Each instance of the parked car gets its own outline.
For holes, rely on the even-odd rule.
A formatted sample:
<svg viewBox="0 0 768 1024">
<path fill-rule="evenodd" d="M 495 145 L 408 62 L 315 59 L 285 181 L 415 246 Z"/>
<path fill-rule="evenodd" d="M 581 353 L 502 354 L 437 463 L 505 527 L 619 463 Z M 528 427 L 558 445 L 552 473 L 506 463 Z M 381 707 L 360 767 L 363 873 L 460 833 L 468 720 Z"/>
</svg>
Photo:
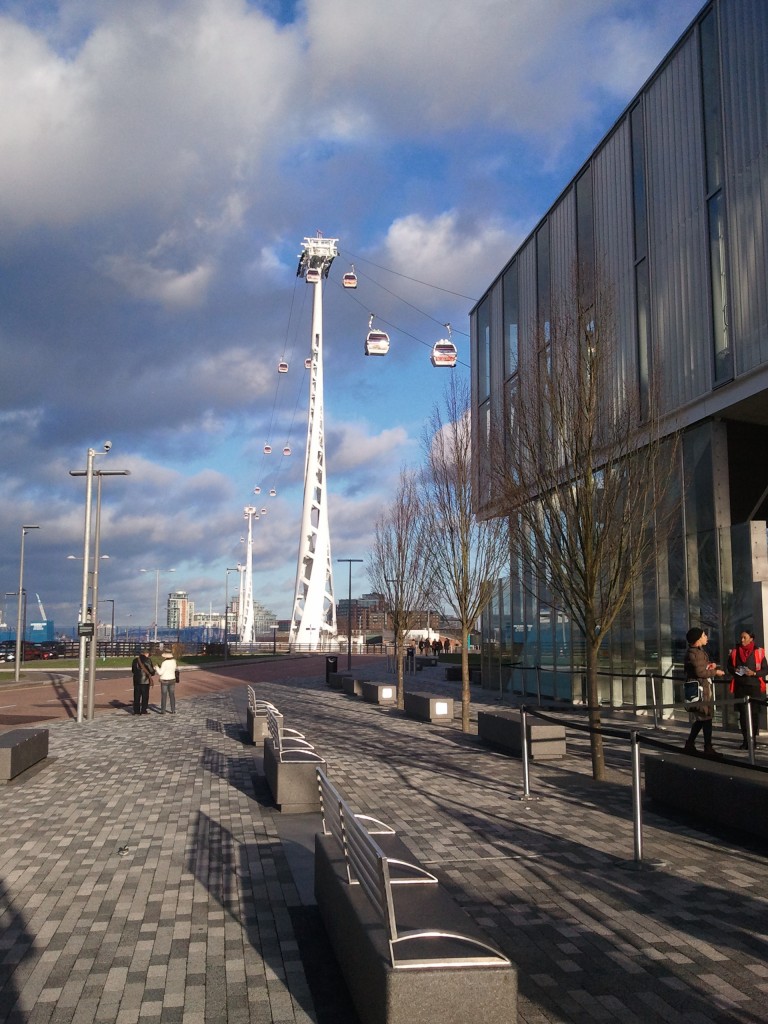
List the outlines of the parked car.
<svg viewBox="0 0 768 1024">
<path fill-rule="evenodd" d="M 24 642 L 22 652 L 22 661 L 27 662 L 27 661 L 46 660 L 52 656 L 49 651 L 44 650 L 40 645 L 28 642 Z M 15 661 L 16 653 L 16 641 L 3 641 L 0 647 L 0 660 L 11 662 Z"/>
</svg>

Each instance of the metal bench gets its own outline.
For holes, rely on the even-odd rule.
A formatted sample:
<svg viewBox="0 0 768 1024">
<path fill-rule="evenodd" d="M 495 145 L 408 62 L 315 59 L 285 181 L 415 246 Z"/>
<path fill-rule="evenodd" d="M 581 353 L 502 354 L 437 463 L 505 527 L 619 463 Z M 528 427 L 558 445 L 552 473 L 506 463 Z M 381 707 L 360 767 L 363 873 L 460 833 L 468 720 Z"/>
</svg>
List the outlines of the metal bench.
<svg viewBox="0 0 768 1024">
<path fill-rule="evenodd" d="M 325 767 L 326 763 L 305 738 L 298 734 L 288 736 L 283 728 L 282 716 L 273 706 L 267 709 L 268 736 L 264 739 L 264 773 L 275 803 L 282 813 L 303 813 L 319 811 L 320 807 L 315 771 L 318 766 Z"/>
<path fill-rule="evenodd" d="M 268 735 L 267 710 L 272 709 L 278 711 L 274 704 L 264 699 L 257 698 L 253 686 L 247 685 L 248 696 L 247 717 L 247 734 L 250 740 L 254 745 L 264 740 Z M 302 734 L 296 730 L 286 728 L 281 720 L 281 730 L 283 735 L 292 736 L 299 738 L 303 738 Z"/>
<path fill-rule="evenodd" d="M 388 857 L 390 868 L 394 868 L 394 875 L 391 879 L 392 883 L 417 883 L 426 882 L 437 883 L 437 877 L 413 861 L 411 852 L 391 826 L 369 815 L 359 813 L 354 816 L 367 830 L 370 835 L 374 835 Z M 354 880 L 343 821 L 342 805 L 344 801 L 342 796 L 323 770 L 316 769 L 324 834 L 332 836 L 336 840 L 343 852 L 348 881 L 354 884 Z"/>
<path fill-rule="evenodd" d="M 356 815 L 341 794 L 333 794 L 347 852 L 332 834 L 317 833 L 315 840 L 315 893 L 319 911 L 362 1024 L 403 1024 L 431 1020 L 447 1024 L 463 1024 L 474 1019 L 487 1024 L 514 1024 L 517 1018 L 517 972 L 507 957 L 489 942 L 488 938 L 439 884 L 398 884 L 393 862 L 383 850 L 384 836 L 368 832 L 366 817 Z"/>
</svg>

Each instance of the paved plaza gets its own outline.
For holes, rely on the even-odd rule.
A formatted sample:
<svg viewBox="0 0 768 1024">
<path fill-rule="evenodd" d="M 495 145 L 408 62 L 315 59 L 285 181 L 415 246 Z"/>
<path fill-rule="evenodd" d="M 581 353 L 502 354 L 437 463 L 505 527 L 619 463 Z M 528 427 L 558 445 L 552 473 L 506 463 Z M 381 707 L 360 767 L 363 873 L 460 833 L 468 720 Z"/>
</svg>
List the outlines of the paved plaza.
<svg viewBox="0 0 768 1024">
<path fill-rule="evenodd" d="M 302 677 L 254 666 L 238 668 L 242 682 L 224 690 L 185 697 L 182 684 L 176 715 L 135 717 L 118 707 L 81 726 L 69 721 L 51 722 L 49 761 L 0 789 L 0 1022 L 31 1024 L 182 1022 L 357 1024 L 318 922 L 312 891 L 312 839 L 319 815 L 281 815 L 270 805 L 261 774 L 261 752 L 244 741 L 246 682 L 279 707 L 291 727 L 300 729 L 328 761 L 329 774 L 355 807 L 392 823 L 416 856 L 429 867 L 518 967 L 521 1024 L 616 1021 L 632 1024 L 754 1024 L 768 1020 L 768 860 L 763 846 L 644 810 L 642 867 L 634 857 L 629 751 L 626 742 L 608 739 L 609 782 L 592 783 L 586 737 L 568 732 L 568 754 L 562 761 L 531 763 L 531 799 L 523 799 L 521 762 L 488 749 L 453 725 L 429 725 L 327 689 L 317 661 L 318 676 Z M 458 690 L 436 668 L 420 673 L 417 687 L 456 696 Z M 494 699 L 478 690 L 475 710 Z"/>
</svg>

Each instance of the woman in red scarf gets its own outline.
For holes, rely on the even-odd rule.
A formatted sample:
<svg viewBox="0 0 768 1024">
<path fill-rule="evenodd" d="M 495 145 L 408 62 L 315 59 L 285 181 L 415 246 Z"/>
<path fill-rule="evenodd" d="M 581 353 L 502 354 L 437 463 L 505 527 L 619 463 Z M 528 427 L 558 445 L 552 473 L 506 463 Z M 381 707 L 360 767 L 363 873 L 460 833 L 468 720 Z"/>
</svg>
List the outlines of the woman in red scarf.
<svg viewBox="0 0 768 1024">
<path fill-rule="evenodd" d="M 729 655 L 729 666 L 734 675 L 729 689 L 735 698 L 752 697 L 764 697 L 766 692 L 766 677 L 768 673 L 768 664 L 764 649 L 755 646 L 754 633 L 744 628 L 741 633 L 739 646 L 733 649 Z M 743 741 L 740 749 L 748 749 L 748 732 L 746 704 L 739 704 L 738 710 Z M 761 704 L 750 703 L 753 739 L 756 740 L 759 734 L 759 720 Z"/>
</svg>

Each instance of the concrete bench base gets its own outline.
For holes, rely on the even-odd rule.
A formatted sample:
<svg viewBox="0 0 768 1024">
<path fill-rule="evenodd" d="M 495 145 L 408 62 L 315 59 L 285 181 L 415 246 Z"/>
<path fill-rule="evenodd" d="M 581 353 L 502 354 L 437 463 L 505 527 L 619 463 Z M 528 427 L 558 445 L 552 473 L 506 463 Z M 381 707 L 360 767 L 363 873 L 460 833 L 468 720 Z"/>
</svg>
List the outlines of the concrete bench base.
<svg viewBox="0 0 768 1024">
<path fill-rule="evenodd" d="M 9 781 L 48 756 L 49 740 L 49 733 L 47 729 L 17 729 L 0 735 L 0 783 Z"/>
<path fill-rule="evenodd" d="M 256 714 L 251 707 L 247 707 L 247 716 L 246 731 L 249 742 L 255 745 L 260 745 L 268 735 L 267 719 L 266 714 Z"/>
<path fill-rule="evenodd" d="M 436 667 L 438 664 L 438 660 L 437 656 L 428 656 L 416 656 L 415 661 L 417 670 L 424 667 Z"/>
<path fill-rule="evenodd" d="M 287 751 L 282 761 L 277 759 L 273 742 L 270 737 L 264 740 L 264 774 L 275 804 L 281 813 L 311 813 L 320 811 L 320 803 L 316 772 L 318 766 L 324 770 L 327 766 L 324 760 L 302 758 L 302 751 Z"/>
<path fill-rule="evenodd" d="M 359 886 L 347 883 L 343 857 L 338 843 L 331 836 L 317 835 L 315 841 L 315 898 L 330 941 L 362 1024 L 466 1024 L 472 1020 L 488 1024 L 515 1024 L 517 1017 L 517 972 L 513 966 L 428 966 L 397 970 L 392 968 L 385 932 L 374 909 Z M 395 886 L 398 918 L 404 929 L 431 927 L 488 939 L 438 884 L 406 885 Z M 432 957 L 441 953 L 441 943 L 447 957 L 456 956 L 455 945 L 448 939 L 430 939 Z"/>
<path fill-rule="evenodd" d="M 747 766 L 728 764 L 683 754 L 665 753 L 647 754 L 644 759 L 646 796 L 661 808 L 668 807 L 685 813 L 705 824 L 733 828 L 768 840 L 768 774 Z"/>
<path fill-rule="evenodd" d="M 412 693 L 406 692 L 404 696 L 404 710 L 408 716 L 421 720 L 431 722 L 452 721 L 454 716 L 454 698 L 438 696 L 426 693 Z"/>
<path fill-rule="evenodd" d="M 378 704 L 382 706 L 394 706 L 397 702 L 397 687 L 394 683 L 390 684 L 386 684 L 369 681 L 361 681 L 362 696 L 365 701 Z"/>
<path fill-rule="evenodd" d="M 344 675 L 342 682 L 343 691 L 349 696 L 358 697 L 362 696 L 362 681 L 351 675 Z"/>
<path fill-rule="evenodd" d="M 521 734 L 521 714 L 517 710 L 478 711 L 478 737 L 487 744 L 517 757 L 522 757 Z M 565 727 L 557 724 L 544 722 L 527 715 L 526 728 L 528 755 L 532 760 L 546 760 L 562 758 L 566 753 Z"/>
<path fill-rule="evenodd" d="M 349 673 L 336 672 L 328 673 L 327 684 L 330 689 L 341 690 L 343 689 L 344 679 L 348 677 Z"/>
</svg>

